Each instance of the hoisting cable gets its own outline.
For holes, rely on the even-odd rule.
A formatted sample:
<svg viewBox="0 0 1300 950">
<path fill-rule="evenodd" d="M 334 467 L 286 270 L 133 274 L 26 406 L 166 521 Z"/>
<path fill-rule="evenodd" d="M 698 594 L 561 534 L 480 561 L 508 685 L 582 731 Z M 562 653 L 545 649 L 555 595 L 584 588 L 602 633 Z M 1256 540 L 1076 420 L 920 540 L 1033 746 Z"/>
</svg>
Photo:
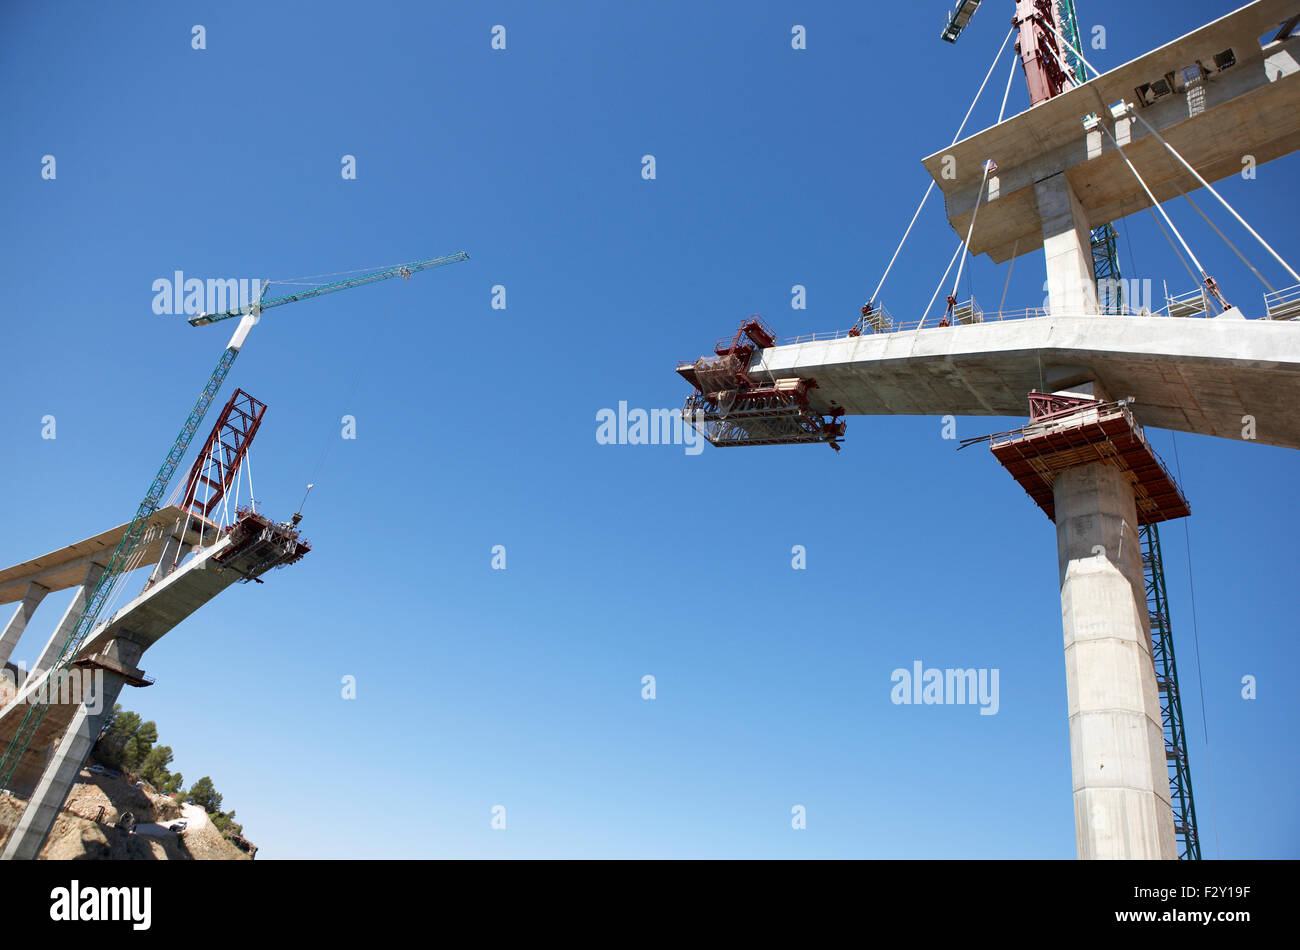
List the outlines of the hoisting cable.
<svg viewBox="0 0 1300 950">
<path fill-rule="evenodd" d="M 926 308 L 918 325 L 918 330 L 923 326 L 929 311 L 940 292 L 945 282 L 947 277 L 956 261 L 958 256 L 962 251 L 964 247 L 964 242 L 959 241 L 947 268 L 941 278 Z"/>
<path fill-rule="evenodd" d="M 869 300 L 868 307 L 873 307 L 883 286 L 911 231 L 937 182 L 932 178 L 902 238 Z M 1000 58 L 1010 38 L 1016 31 L 1014 26 L 1004 39 L 987 72 L 950 145 L 956 145 L 996 66 L 997 59 Z"/>
<path fill-rule="evenodd" d="M 1205 703 L 1205 691 L 1203 682 L 1202 665 L 1199 649 L 1199 641 L 1190 544 L 1190 534 L 1187 519 L 1183 520 L 1187 558 L 1190 601 L 1192 615 L 1194 648 L 1198 670 L 1198 687 L 1199 691 L 1207 774 L 1210 786 L 1211 816 L 1215 831 L 1216 858 L 1221 857 L 1217 821 L 1216 799 L 1211 762 Z M 1171 431 L 1171 437 L 1179 483 L 1182 481 L 1181 466 L 1177 448 L 1175 433 Z"/>
<path fill-rule="evenodd" d="M 1153 206 L 1159 213 L 1175 236 L 1201 276 L 1203 282 L 1213 295 L 1223 311 L 1229 309 L 1230 305 L 1224 297 L 1213 277 L 1208 274 L 1179 231 L 1140 175 L 1114 137 L 1106 127 L 1104 122 L 1099 121 L 1098 126 L 1112 143 L 1129 169 L 1137 180 Z"/>
<path fill-rule="evenodd" d="M 1193 271 L 1191 267 L 1174 242 L 1167 229 L 1151 208 L 1147 208 L 1161 232 L 1166 238 L 1177 258 L 1187 271 L 1194 283 L 1198 280 L 1197 276 Z"/>
<path fill-rule="evenodd" d="M 999 305 L 999 319 L 1000 319 L 1012 274 L 1014 267 L 1014 262 L 1018 248 L 1018 237 L 1013 245 L 1013 251 L 1009 262 L 1009 266 L 1004 288 Z"/>
<path fill-rule="evenodd" d="M 1120 145 L 1107 127 L 1105 122 L 1098 115 L 1097 127 L 1105 134 L 1136 179 L 1151 203 L 1159 212 L 1201 274 L 1204 283 L 1223 310 L 1229 309 L 1230 305 L 1224 297 L 1213 277 L 1207 273 L 1162 206 L 1157 200 Z M 1060 56 L 1050 45 L 1045 45 L 1063 70 L 1066 68 Z M 1101 102 L 1100 93 L 1094 88 L 1094 92 Z"/>
<path fill-rule="evenodd" d="M 282 285 L 299 285 L 316 286 L 330 281 L 323 281 L 318 279 L 323 278 L 339 277 L 359 273 L 391 270 L 401 264 L 391 264 L 381 266 L 360 268 L 336 272 L 298 277 L 286 279 L 276 279 L 268 281 L 268 283 Z"/>
<path fill-rule="evenodd" d="M 996 166 L 991 159 L 985 163 L 980 187 L 977 192 L 966 238 L 961 247 L 961 258 L 951 294 L 947 297 L 947 310 L 941 326 L 946 325 L 956 304 L 956 296 L 979 209 L 980 202 L 983 197 L 989 174 Z M 1008 97 L 1018 60 L 1013 59 L 1012 68 L 1009 74 L 998 118 L 998 124 L 1002 122 Z"/>
<path fill-rule="evenodd" d="M 1271 292 L 1275 291 L 1273 287 L 1244 255 L 1226 236 L 1186 193 L 1182 191 L 1182 195 L 1188 202 L 1224 242 L 1264 285 Z"/>
<path fill-rule="evenodd" d="M 980 178 L 979 191 L 975 191 L 975 207 L 971 209 L 971 225 L 966 231 L 966 240 L 957 246 L 957 253 L 962 256 L 961 264 L 957 264 L 957 277 L 953 282 L 953 293 L 948 295 L 948 310 L 939 326 L 948 326 L 948 320 L 953 314 L 953 308 L 957 303 L 957 288 L 962 279 L 962 270 L 966 265 L 966 251 L 970 249 L 971 235 L 975 233 L 975 219 L 979 212 L 979 204 L 984 195 L 984 187 L 988 182 L 988 173 L 998 166 L 991 160 L 984 162 L 984 177 Z M 1019 63 L 1019 57 L 1011 59 L 1011 70 L 1006 77 L 1006 87 L 1002 94 L 1002 107 L 997 110 L 997 120 L 1000 124 L 1006 113 L 1006 100 L 1011 93 L 1011 79 L 1015 79 L 1015 69 Z M 926 317 L 930 316 L 930 305 L 936 302 L 932 297 L 917 325 L 918 330 L 926 324 Z M 949 263 L 948 268 L 939 282 L 939 287 L 943 286 L 953 265 Z M 1006 296 L 1005 289 L 1001 295 Z M 940 294 L 936 289 L 935 294 Z"/>
<path fill-rule="evenodd" d="M 1171 178 L 1171 183 L 1179 193 L 1193 208 L 1198 214 L 1261 282 L 1271 292 L 1275 291 L 1272 286 L 1245 256 L 1202 210 L 1178 184 L 1176 178 Z"/>
<path fill-rule="evenodd" d="M 1133 110 L 1132 115 L 1190 172 L 1200 185 L 1208 190 L 1228 211 L 1295 280 L 1300 284 L 1300 274 L 1288 264 L 1202 176 L 1183 157 L 1139 112 Z M 1090 69 L 1097 75 L 1102 75 L 1085 59 L 1080 51 L 1063 38 L 1057 30 L 1049 23 L 1044 24 Z"/>
<path fill-rule="evenodd" d="M 996 166 L 990 159 L 984 163 L 984 169 L 980 187 L 976 195 L 975 204 L 973 208 L 967 234 L 959 249 L 961 258 L 955 278 L 952 291 L 947 298 L 947 307 L 944 319 L 939 326 L 947 325 L 957 301 L 956 295 L 969 248 L 969 242 L 972 236 L 985 186 L 991 169 Z"/>
</svg>

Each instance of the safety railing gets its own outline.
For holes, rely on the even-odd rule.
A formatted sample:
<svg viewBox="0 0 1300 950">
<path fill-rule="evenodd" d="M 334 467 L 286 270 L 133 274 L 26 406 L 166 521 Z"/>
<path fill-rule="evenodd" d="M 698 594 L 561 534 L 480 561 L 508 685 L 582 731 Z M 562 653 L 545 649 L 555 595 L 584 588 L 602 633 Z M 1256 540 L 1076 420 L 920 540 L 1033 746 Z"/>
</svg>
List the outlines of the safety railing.
<svg viewBox="0 0 1300 950">
<path fill-rule="evenodd" d="M 894 333 L 922 329 L 934 329 L 945 325 L 943 315 L 932 314 L 923 320 L 900 320 L 891 316 L 888 324 L 878 328 L 869 324 L 861 329 L 846 329 L 806 334 L 778 340 L 781 346 L 813 342 L 823 342 L 853 337 Z M 1168 297 L 1166 306 L 1158 310 L 1122 306 L 1094 315 L 1099 318 L 1148 317 L 1190 317 L 1213 318 L 1204 291 L 1194 291 L 1187 294 Z M 989 312 L 981 311 L 973 298 L 955 306 L 948 324 L 958 326 L 1049 317 L 1053 315 L 1049 308 L 1027 308 Z M 1265 295 L 1266 315 L 1273 320 L 1300 320 L 1300 284 Z"/>
<path fill-rule="evenodd" d="M 1207 316 L 1210 309 L 1208 295 L 1202 287 L 1198 289 L 1184 294 L 1167 296 L 1166 310 L 1171 317 L 1181 318 L 1203 316 Z"/>
<path fill-rule="evenodd" d="M 1300 284 L 1264 294 L 1265 312 L 1269 319 L 1278 320 L 1293 320 L 1300 319 Z"/>
</svg>

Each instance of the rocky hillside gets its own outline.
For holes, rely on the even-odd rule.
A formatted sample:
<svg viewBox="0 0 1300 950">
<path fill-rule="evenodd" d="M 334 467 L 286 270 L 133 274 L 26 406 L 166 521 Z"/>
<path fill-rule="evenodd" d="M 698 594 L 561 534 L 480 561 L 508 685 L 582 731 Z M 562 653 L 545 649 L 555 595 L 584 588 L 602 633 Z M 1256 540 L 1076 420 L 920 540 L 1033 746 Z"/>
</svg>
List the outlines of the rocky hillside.
<svg viewBox="0 0 1300 950">
<path fill-rule="evenodd" d="M 187 815 L 170 797 L 152 792 L 147 786 L 136 788 L 123 779 L 110 779 L 83 770 L 40 855 L 40 859 L 63 860 L 108 859 L 115 860 L 249 860 L 250 856 L 225 838 L 204 816 L 201 809 L 190 808 Z M 9 796 L 0 796 L 0 836 L 7 835 L 26 802 Z M 117 827 L 120 817 L 128 811 L 134 816 L 138 831 L 130 834 Z M 165 824 L 182 817 L 189 818 L 189 827 L 180 835 L 165 829 Z"/>
</svg>

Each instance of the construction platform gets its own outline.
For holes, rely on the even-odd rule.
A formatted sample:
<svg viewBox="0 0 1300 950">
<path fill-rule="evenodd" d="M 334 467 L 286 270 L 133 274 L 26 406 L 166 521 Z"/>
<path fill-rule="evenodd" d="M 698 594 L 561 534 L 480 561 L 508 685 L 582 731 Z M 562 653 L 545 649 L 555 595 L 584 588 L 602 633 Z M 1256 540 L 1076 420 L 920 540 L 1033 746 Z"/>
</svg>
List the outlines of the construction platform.
<svg viewBox="0 0 1300 950">
<path fill-rule="evenodd" d="M 985 160 L 997 162 L 970 243 L 971 254 L 986 254 L 999 263 L 1044 246 L 1043 222 L 1035 185 L 1063 172 L 1092 227 L 1149 208 L 1150 201 L 1105 133 L 1084 129 L 1083 117 L 1097 115 L 1162 202 L 1196 190 L 1200 184 L 1139 121 L 1112 116 L 1111 105 L 1128 101 L 1210 183 L 1243 171 L 1243 156 L 1252 156 L 1256 166 L 1300 149 L 1300 34 L 1289 34 L 1300 8 L 1299 0 L 1258 0 L 1060 95 L 925 158 L 922 162 L 944 194 L 948 218 L 956 233 L 965 236 L 981 190 Z"/>
<path fill-rule="evenodd" d="M 993 436 L 990 441 L 991 452 L 1054 523 L 1056 519 L 1054 487 L 1057 476 L 1064 471 L 1097 462 L 1106 462 L 1121 470 L 1133 485 L 1139 526 L 1184 517 L 1191 513 L 1185 497 L 1124 403 L 1101 403 L 1089 400 L 1064 400 L 1044 394 L 1031 393 L 1031 404 L 1038 408 L 1034 399 L 1055 401 L 1055 407 L 1034 412 L 1035 420 L 1022 428 Z"/>
<path fill-rule="evenodd" d="M 812 409 L 810 394 L 818 385 L 815 379 L 788 376 L 780 379 L 749 372 L 756 354 L 775 345 L 777 337 L 756 313 L 742 323 L 733 338 L 718 341 L 713 356 L 677 364 L 676 372 L 696 389 L 687 399 L 682 410 L 683 418 L 716 447 L 826 443 L 839 452 L 838 439 L 844 435 L 845 424 L 839 418 L 843 411 Z"/>
<path fill-rule="evenodd" d="M 824 413 L 839 409 L 850 415 L 903 414 L 1024 416 L 1026 392 L 1065 387 L 1076 379 L 1094 379 L 1114 397 L 1133 397 L 1145 425 L 1240 440 L 1247 415 L 1256 422 L 1255 442 L 1300 449 L 1300 344 L 1300 325 L 1293 321 L 1249 319 L 1044 314 L 1023 319 L 987 320 L 976 324 L 812 339 L 754 352 L 746 372 L 760 379 L 815 378 L 818 387 L 810 391 L 810 409 Z"/>
<path fill-rule="evenodd" d="M 121 608 L 94 630 L 78 650 L 71 666 L 86 671 L 102 670 L 118 674 L 130 685 L 147 686 L 152 682 L 138 667 L 124 667 L 108 649 L 114 641 L 128 640 L 145 650 L 232 584 L 256 580 L 269 569 L 298 561 L 311 550 L 293 526 L 276 523 L 255 512 L 244 510 L 213 544 L 214 531 L 209 534 L 209 544 Z M 15 770 L 10 788 L 17 796 L 28 797 L 44 770 L 54 744 L 64 734 L 79 707 L 77 702 L 53 701 Z M 6 747 L 15 735 L 32 698 L 50 687 L 50 669 L 35 669 L 15 690 L 9 680 L 0 680 L 0 750 Z M 61 551 L 76 551 L 82 556 L 93 550 L 113 550 L 125 527 L 100 534 Z M 178 509 L 160 510 L 174 518 Z M 11 575 L 16 567 L 2 573 Z"/>
</svg>

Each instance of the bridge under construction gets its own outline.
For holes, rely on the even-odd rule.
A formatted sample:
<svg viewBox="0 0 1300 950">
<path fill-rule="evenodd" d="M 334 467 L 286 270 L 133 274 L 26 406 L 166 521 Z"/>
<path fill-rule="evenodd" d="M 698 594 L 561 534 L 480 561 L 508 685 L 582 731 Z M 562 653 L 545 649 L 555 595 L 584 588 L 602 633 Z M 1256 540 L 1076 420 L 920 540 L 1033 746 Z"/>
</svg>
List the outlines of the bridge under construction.
<svg viewBox="0 0 1300 950">
<path fill-rule="evenodd" d="M 1029 86 L 1031 108 L 935 152 L 922 162 L 933 179 L 873 295 L 846 329 L 783 341 L 755 314 L 700 359 L 679 363 L 676 370 L 693 388 L 682 412 L 717 447 L 826 443 L 838 452 L 850 434 L 849 416 L 879 414 L 1029 416 L 1028 425 L 979 439 L 1056 528 L 1077 847 L 1079 858 L 1197 859 L 1201 852 L 1157 525 L 1190 514 L 1191 504 L 1144 434 L 1143 425 L 1300 449 L 1300 274 L 1213 188 L 1213 182 L 1241 171 L 1243 154 L 1262 164 L 1300 147 L 1300 0 L 1253 2 L 1104 74 L 1085 59 L 1072 0 L 1017 0 L 1015 18 L 980 93 L 1013 35 L 1015 63 Z M 878 296 L 928 198 L 937 187 L 960 244 L 921 316 L 898 320 Z M 1124 301 L 1112 220 L 1149 209 L 1198 286 L 1166 297 L 1159 310 Z M 1042 247 L 1048 296 L 1044 308 L 990 311 L 956 296 L 966 257 L 979 253 L 1001 263 Z M 1183 196 L 1264 284 L 1258 303 L 1219 285 L 1178 229 L 1163 203 Z M 1218 203 L 1221 219 L 1244 229 L 1292 284 L 1277 289 L 1186 193 L 1201 190 Z M 981 0 L 960 0 L 941 38 L 953 42 L 966 28 Z M 943 315 L 929 313 L 957 265 Z"/>
<path fill-rule="evenodd" d="M 262 582 L 266 572 L 299 562 L 311 549 L 300 533 L 301 508 L 286 521 L 276 522 L 261 513 L 254 493 L 249 451 L 265 416 L 266 405 L 240 388 L 232 394 L 194 458 L 187 478 L 164 505 L 168 488 L 251 331 L 267 309 L 397 277 L 409 280 L 415 273 L 469 259 L 463 251 L 449 256 L 402 264 L 369 273 L 353 272 L 284 281 L 298 288 L 277 298 L 265 296 L 271 281 L 263 281 L 255 299 L 222 313 L 194 315 L 188 322 L 196 328 L 235 318 L 237 326 L 130 522 L 0 571 L 0 603 L 18 604 L 0 636 L 0 664 L 6 674 L 0 687 L 0 789 L 28 800 L 15 825 L 7 831 L 0 858 L 36 859 L 124 686 L 147 687 L 154 682 L 139 665 L 144 652 L 196 611 L 235 583 Z M 8 661 L 42 600 L 50 593 L 72 588 L 74 597 L 29 672 Z M 119 608 L 128 580 L 148 570 L 142 590 Z"/>
</svg>

